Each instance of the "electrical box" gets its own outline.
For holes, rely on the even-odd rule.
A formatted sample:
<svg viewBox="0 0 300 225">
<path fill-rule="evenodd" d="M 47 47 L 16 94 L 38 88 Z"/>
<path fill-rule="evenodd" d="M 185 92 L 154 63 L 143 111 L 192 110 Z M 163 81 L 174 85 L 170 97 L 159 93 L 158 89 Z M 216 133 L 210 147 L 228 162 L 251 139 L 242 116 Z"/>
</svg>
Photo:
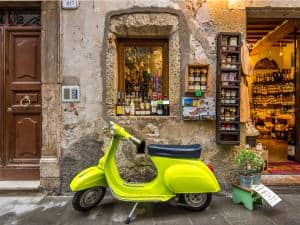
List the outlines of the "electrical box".
<svg viewBox="0 0 300 225">
<path fill-rule="evenodd" d="M 74 85 L 76 86 L 62 86 L 62 102 L 80 102 L 80 90 L 78 85 Z"/>
</svg>

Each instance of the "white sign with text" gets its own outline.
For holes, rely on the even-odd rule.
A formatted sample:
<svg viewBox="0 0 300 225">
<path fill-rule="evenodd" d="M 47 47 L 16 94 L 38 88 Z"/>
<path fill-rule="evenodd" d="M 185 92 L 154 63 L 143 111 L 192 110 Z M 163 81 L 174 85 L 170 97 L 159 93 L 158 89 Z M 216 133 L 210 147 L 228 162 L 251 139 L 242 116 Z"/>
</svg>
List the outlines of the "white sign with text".
<svg viewBox="0 0 300 225">
<path fill-rule="evenodd" d="M 262 184 L 259 185 L 256 185 L 252 186 L 252 189 L 256 192 L 272 207 L 273 207 L 283 200 L 275 193 L 269 188 Z"/>
<path fill-rule="evenodd" d="M 62 8 L 65 9 L 77 9 L 79 6 L 79 1 L 77 0 L 62 0 Z"/>
</svg>

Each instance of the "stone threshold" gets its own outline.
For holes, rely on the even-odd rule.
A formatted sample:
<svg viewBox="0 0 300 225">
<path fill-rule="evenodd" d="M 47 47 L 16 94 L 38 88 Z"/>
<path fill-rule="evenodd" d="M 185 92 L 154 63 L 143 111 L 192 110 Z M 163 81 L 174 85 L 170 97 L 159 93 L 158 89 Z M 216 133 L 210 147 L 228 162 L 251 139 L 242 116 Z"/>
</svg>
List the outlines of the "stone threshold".
<svg viewBox="0 0 300 225">
<path fill-rule="evenodd" d="M 0 181 L 0 191 L 39 191 L 40 183 L 40 181 L 38 180 L 22 180 L 14 181 L 8 180 L 10 181 Z"/>
<path fill-rule="evenodd" d="M 300 175 L 277 175 L 271 174 L 273 175 L 267 174 L 262 174 L 261 180 L 263 184 L 268 185 L 284 186 L 297 185 L 297 186 L 300 185 Z"/>
</svg>

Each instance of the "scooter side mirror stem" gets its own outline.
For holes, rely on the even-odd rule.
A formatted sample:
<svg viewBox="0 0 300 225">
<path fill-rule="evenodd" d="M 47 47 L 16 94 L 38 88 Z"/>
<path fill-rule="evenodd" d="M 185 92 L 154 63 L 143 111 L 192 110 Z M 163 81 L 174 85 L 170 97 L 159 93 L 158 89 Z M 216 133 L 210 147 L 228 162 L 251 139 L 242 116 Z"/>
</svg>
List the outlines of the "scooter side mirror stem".
<svg viewBox="0 0 300 225">
<path fill-rule="evenodd" d="M 133 136 L 132 137 L 131 135 L 130 140 L 134 142 L 135 144 L 139 145 L 143 142 L 141 140 Z"/>
</svg>

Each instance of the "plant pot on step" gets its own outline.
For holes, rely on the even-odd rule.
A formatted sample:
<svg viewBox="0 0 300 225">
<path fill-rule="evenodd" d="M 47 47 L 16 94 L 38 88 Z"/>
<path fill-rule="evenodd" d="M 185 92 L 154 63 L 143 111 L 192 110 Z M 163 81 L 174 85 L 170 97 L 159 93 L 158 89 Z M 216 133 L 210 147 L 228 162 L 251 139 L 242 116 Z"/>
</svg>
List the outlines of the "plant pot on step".
<svg viewBox="0 0 300 225">
<path fill-rule="evenodd" d="M 244 188 L 252 188 L 250 187 L 254 184 L 255 176 L 256 175 L 246 175 L 240 174 L 240 186 Z"/>
<path fill-rule="evenodd" d="M 261 183 L 261 173 L 257 173 L 253 174 L 254 176 L 253 184 L 256 185 L 262 184 Z"/>
</svg>

